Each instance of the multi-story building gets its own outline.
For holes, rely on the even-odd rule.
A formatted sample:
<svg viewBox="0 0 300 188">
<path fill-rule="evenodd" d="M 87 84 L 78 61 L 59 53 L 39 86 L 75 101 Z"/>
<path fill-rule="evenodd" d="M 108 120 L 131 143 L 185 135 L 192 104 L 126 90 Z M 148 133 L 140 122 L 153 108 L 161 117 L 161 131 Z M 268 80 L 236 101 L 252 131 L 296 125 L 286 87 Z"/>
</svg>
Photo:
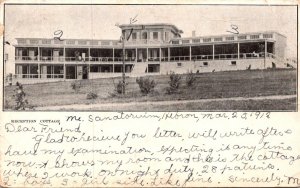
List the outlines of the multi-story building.
<svg viewBox="0 0 300 188">
<path fill-rule="evenodd" d="M 67 39 L 61 40 L 57 39 L 35 38 L 17 38 L 17 45 L 15 45 L 15 73 L 17 78 L 22 80 L 29 79 L 39 81 L 51 81 L 65 79 L 92 79 L 96 78 L 121 76 L 123 69 L 123 47 L 125 52 L 124 58 L 126 75 L 131 76 L 140 76 L 152 74 L 167 74 L 171 72 L 179 73 L 196 72 L 209 72 L 235 70 L 258 69 L 263 69 L 289 66 L 285 62 L 286 37 L 276 32 L 272 31 L 263 32 L 200 37 L 194 36 L 187 38 L 181 38 L 182 31 L 172 24 L 129 24 L 119 26 L 122 31 L 122 35 L 124 39 L 124 43 L 120 40 Z"/>
</svg>

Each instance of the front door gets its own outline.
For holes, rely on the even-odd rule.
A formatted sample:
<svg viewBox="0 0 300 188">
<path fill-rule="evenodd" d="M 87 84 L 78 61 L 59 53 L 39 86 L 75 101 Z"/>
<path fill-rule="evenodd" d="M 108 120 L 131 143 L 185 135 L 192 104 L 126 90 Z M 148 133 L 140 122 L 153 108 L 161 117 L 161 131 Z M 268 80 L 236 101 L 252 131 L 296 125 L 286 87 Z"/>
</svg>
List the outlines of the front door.
<svg viewBox="0 0 300 188">
<path fill-rule="evenodd" d="M 76 79 L 76 66 L 66 66 L 66 79 Z"/>
<path fill-rule="evenodd" d="M 79 80 L 83 79 L 83 66 L 79 65 L 78 67 L 77 65 L 77 79 L 79 79 Z"/>
<path fill-rule="evenodd" d="M 82 79 L 88 79 L 88 66 L 83 66 L 83 70 L 82 73 L 83 71 L 82 75 Z"/>
</svg>

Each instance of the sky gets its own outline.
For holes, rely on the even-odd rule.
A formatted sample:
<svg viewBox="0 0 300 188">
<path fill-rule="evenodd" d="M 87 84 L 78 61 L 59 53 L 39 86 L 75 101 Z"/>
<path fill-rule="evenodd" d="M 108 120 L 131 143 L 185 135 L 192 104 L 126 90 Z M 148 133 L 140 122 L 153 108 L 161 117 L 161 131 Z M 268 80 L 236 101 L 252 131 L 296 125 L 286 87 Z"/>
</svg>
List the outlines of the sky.
<svg viewBox="0 0 300 188">
<path fill-rule="evenodd" d="M 231 29 L 232 24 L 237 25 L 239 33 L 266 31 L 277 31 L 287 37 L 287 57 L 296 57 L 297 53 L 297 10 L 295 6 L 256 6 L 212 5 L 6 5 L 5 10 L 5 39 L 12 44 L 16 44 L 15 38 L 21 37 L 42 38 L 53 38 L 55 30 L 62 30 L 63 34 L 62 39 L 72 38 L 81 39 L 119 39 L 122 31 L 115 24 L 130 24 L 130 18 L 136 17 L 136 24 L 159 23 L 168 23 L 173 24 L 183 31 L 182 37 L 188 37 L 192 36 L 192 31 L 196 30 L 196 36 L 202 36 L 224 34 L 229 34 L 227 31 Z M 14 47 L 6 45 L 5 50 L 9 55 L 9 61 L 13 60 L 14 56 Z M 7 66 L 9 70 L 13 68 Z"/>
</svg>

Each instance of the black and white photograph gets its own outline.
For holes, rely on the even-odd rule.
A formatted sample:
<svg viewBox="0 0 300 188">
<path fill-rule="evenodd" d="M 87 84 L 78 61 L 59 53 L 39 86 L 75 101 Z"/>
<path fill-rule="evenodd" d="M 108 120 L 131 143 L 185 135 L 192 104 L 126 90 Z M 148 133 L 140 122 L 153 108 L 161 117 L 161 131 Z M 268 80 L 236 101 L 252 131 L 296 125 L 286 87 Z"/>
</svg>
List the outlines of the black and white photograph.
<svg viewBox="0 0 300 188">
<path fill-rule="evenodd" d="M 61 5 L 51 4 L 5 4 L 4 9 L 4 78 L 3 109 L 7 111 L 154 111 L 297 111 L 297 5 L 258 5 L 218 4 L 214 5 L 196 4 L 113 4 L 65 4 Z"/>
<path fill-rule="evenodd" d="M 3 63 L 0 71 L 2 82 L 0 96 L 2 103 L 0 113 L 0 187 L 40 188 L 111 187 L 269 187 L 300 187 L 300 152 L 299 137 L 300 133 L 298 105 L 298 14 L 299 2 L 295 0 L 257 0 L 253 1 L 221 0 L 186 0 L 182 1 L 160 0 L 124 0 L 120 1 L 102 0 L 25 0 L 5 0 L 0 3 L 0 28 L 2 47 L 0 54 Z"/>
</svg>

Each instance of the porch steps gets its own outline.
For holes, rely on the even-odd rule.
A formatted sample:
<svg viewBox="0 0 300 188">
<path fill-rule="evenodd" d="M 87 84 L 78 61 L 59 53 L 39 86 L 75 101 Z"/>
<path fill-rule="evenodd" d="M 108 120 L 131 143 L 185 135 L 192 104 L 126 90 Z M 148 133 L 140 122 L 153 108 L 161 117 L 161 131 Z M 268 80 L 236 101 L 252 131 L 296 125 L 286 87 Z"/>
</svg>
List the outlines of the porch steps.
<svg viewBox="0 0 300 188">
<path fill-rule="evenodd" d="M 276 63 L 281 67 L 288 68 L 297 68 L 297 62 L 295 61 L 290 60 L 286 59 L 284 59 L 280 57 L 274 55 L 272 56 L 276 59 Z"/>
<path fill-rule="evenodd" d="M 131 72 L 131 76 L 134 77 L 141 76 L 145 75 L 145 74 L 147 71 L 148 64 L 146 63 L 138 63 L 134 64 L 134 65 Z"/>
</svg>

